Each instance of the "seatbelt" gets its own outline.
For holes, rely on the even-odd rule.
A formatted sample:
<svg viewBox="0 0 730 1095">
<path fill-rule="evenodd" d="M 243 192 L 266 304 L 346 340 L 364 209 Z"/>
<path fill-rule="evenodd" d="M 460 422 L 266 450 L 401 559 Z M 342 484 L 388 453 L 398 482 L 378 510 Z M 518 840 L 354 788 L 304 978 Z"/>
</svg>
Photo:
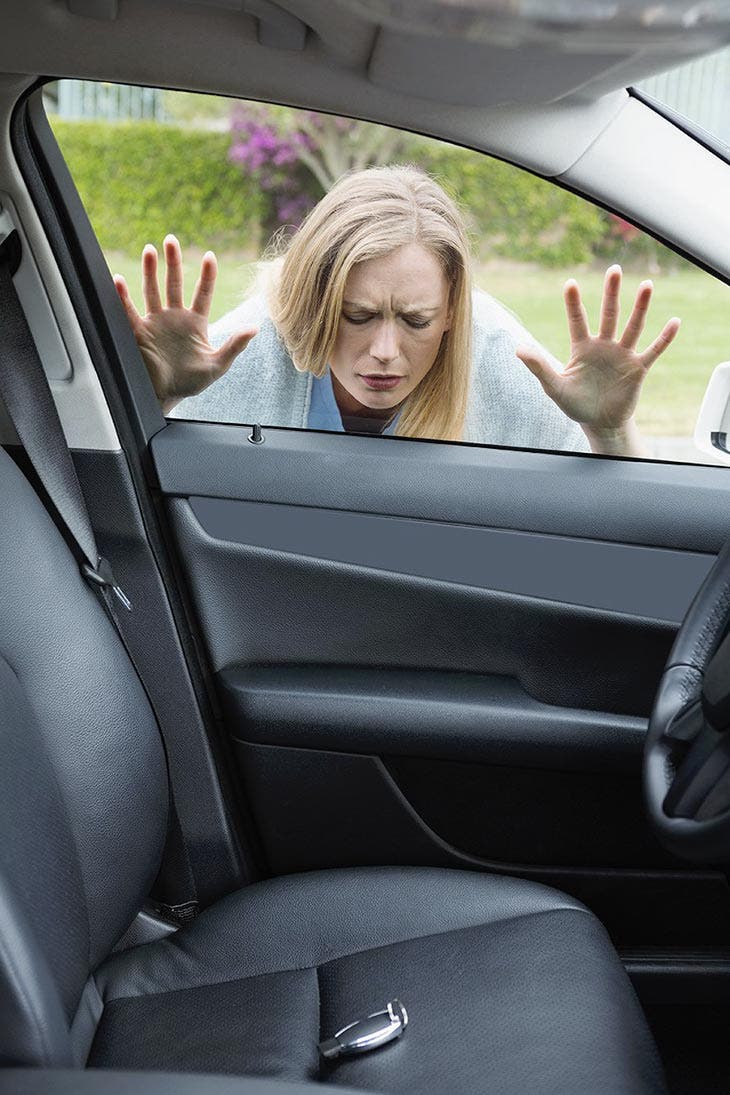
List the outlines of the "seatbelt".
<svg viewBox="0 0 730 1095">
<path fill-rule="evenodd" d="M 2 307 L 2 343 L 0 347 L 0 394 L 19 438 L 42 484 L 76 547 L 84 577 L 102 589 L 110 589 L 129 612 L 131 604 L 115 581 L 109 564 L 99 553 L 75 468 L 68 448 L 54 401 L 12 279 L 20 261 L 20 241 L 15 228 L 0 245 L 0 303 Z"/>
<path fill-rule="evenodd" d="M 167 759 L 167 747 L 163 724 L 125 634 L 133 617 L 131 603 L 115 580 L 110 563 L 99 554 L 89 514 L 52 394 L 31 332 L 13 282 L 21 257 L 21 241 L 14 227 L 0 245 L 0 396 L 35 472 L 68 535 L 83 576 L 95 590 L 117 632 L 143 688 L 156 720 Z M 159 882 L 163 881 L 166 862 L 174 866 L 174 878 L 167 878 L 167 888 L 176 891 L 174 901 L 162 903 L 163 912 L 182 922 L 193 918 L 198 908 L 197 893 L 189 857 L 175 807 L 168 761 L 168 782 L 170 801 L 167 840 Z M 117 603 L 124 607 L 124 623 L 116 610 Z"/>
</svg>

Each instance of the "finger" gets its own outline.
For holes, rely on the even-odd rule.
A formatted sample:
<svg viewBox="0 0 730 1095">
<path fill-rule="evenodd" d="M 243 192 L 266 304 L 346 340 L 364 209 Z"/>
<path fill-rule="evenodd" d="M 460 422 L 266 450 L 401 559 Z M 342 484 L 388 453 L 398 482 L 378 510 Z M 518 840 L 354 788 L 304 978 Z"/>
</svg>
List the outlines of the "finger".
<svg viewBox="0 0 730 1095">
<path fill-rule="evenodd" d="M 217 273 L 217 264 L 214 253 L 208 250 L 203 257 L 201 264 L 201 272 L 195 286 L 191 303 L 191 310 L 207 318 L 209 314 L 214 291 Z"/>
<path fill-rule="evenodd" d="M 580 342 L 590 337 L 590 332 L 586 310 L 583 304 L 578 286 L 574 279 L 569 279 L 564 285 L 564 299 L 568 322 L 569 332 L 572 343 Z"/>
<path fill-rule="evenodd" d="M 637 345 L 640 337 L 644 329 L 653 291 L 653 284 L 649 279 L 640 284 L 629 319 L 619 341 L 624 348 L 633 350 Z"/>
<path fill-rule="evenodd" d="M 113 281 L 116 289 L 132 329 L 136 331 L 141 322 L 141 318 L 133 302 L 127 285 L 123 276 L 119 275 L 113 275 Z"/>
<path fill-rule="evenodd" d="M 546 394 L 552 398 L 556 398 L 559 382 L 559 375 L 553 367 L 542 354 L 532 346 L 518 346 L 515 352 L 517 356 L 527 367 L 540 383 Z"/>
<path fill-rule="evenodd" d="M 158 257 L 156 248 L 151 244 L 146 244 L 142 253 L 142 286 L 144 303 L 146 314 L 162 311 L 162 305 L 159 288 L 158 277 Z"/>
<path fill-rule="evenodd" d="M 620 293 L 622 278 L 622 271 L 620 265 L 612 265 L 607 269 L 604 282 L 599 321 L 599 337 L 612 340 L 616 338 L 620 308 Z"/>
<path fill-rule="evenodd" d="M 248 344 L 258 332 L 257 328 L 253 327 L 241 331 L 229 337 L 217 351 L 214 357 L 220 369 L 220 375 L 227 371 L 237 356 L 244 351 Z"/>
<path fill-rule="evenodd" d="M 657 359 L 668 347 L 674 340 L 679 330 L 682 321 L 676 317 L 672 317 L 667 323 L 660 334 L 640 356 L 640 362 L 645 369 L 649 369 Z"/>
<path fill-rule="evenodd" d="M 166 307 L 171 308 L 183 308 L 183 270 L 181 249 L 178 241 L 174 235 L 170 234 L 165 237 L 163 246 L 165 255 L 166 269 L 165 285 L 166 291 Z"/>
</svg>

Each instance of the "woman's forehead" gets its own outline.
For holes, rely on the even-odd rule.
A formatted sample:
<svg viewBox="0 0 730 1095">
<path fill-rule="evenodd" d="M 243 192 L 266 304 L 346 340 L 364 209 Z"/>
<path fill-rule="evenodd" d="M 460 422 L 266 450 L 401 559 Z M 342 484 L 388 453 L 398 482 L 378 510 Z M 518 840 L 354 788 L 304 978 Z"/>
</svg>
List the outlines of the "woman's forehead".
<svg viewBox="0 0 730 1095">
<path fill-rule="evenodd" d="M 411 243 L 397 248 L 387 254 L 358 263 L 350 271 L 345 286 L 344 299 L 349 303 L 393 306 L 424 309 L 440 307 L 449 290 L 447 279 L 438 259 L 421 244 Z"/>
</svg>

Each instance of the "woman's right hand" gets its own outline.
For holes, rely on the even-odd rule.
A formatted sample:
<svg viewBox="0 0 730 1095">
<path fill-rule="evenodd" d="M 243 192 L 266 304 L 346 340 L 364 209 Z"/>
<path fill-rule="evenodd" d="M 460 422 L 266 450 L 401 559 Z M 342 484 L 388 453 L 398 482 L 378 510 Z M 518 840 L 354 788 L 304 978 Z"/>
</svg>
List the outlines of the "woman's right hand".
<svg viewBox="0 0 730 1095">
<path fill-rule="evenodd" d="M 158 278 L 158 256 L 156 248 L 149 243 L 142 251 L 142 288 L 146 314 L 141 316 L 133 303 L 125 279 L 119 275 L 114 275 L 114 282 L 128 318 L 164 414 L 168 414 L 181 399 L 198 394 L 224 374 L 258 331 L 255 327 L 244 329 L 229 337 L 219 349 L 213 349 L 208 340 L 208 319 L 217 273 L 215 254 L 209 251 L 203 256 L 200 275 L 194 290 L 190 308 L 185 308 L 183 301 L 183 270 L 181 248 L 175 236 L 168 234 L 163 244 L 166 267 L 164 307 L 161 299 Z"/>
</svg>

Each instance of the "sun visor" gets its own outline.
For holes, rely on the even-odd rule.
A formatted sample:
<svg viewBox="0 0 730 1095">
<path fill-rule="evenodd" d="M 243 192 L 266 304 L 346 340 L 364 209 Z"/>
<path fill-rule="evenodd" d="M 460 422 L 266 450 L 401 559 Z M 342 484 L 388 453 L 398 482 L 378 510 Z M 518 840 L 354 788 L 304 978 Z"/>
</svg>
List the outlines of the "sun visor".
<svg viewBox="0 0 730 1095">
<path fill-rule="evenodd" d="M 480 106 L 552 102 L 583 91 L 591 98 L 725 46 L 730 40 L 730 0 L 704 0 L 700 3 L 638 3 L 632 0 L 474 0 L 341 0 L 342 5 L 378 30 L 367 69 L 370 82 L 388 89 L 444 103 Z"/>
<path fill-rule="evenodd" d="M 378 86 L 442 103 L 488 107 L 498 105 L 548 103 L 569 95 L 596 78 L 596 74 L 626 61 L 622 54 L 574 54 L 566 56 L 543 46 L 495 47 L 462 39 L 411 34 L 397 30 L 381 29 L 377 36 L 368 67 L 369 80 Z"/>
<path fill-rule="evenodd" d="M 498 45 L 561 42 L 573 49 L 621 51 L 627 53 L 642 49 L 674 48 L 680 38 L 689 49 L 701 52 L 720 47 L 726 40 L 730 23 L 730 0 L 617 0 L 340 0 L 341 6 L 348 8 L 366 21 L 412 33 L 422 31 Z M 284 0 L 291 8 L 298 0 Z"/>
</svg>

